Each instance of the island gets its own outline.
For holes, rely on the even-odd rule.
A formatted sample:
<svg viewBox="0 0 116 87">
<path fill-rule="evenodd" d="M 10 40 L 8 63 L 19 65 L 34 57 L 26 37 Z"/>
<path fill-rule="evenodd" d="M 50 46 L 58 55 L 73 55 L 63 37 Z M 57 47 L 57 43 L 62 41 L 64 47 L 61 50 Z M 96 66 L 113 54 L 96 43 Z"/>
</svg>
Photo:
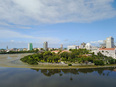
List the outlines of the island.
<svg viewBox="0 0 116 87">
<path fill-rule="evenodd" d="M 90 50 L 84 49 L 73 49 L 69 51 L 65 51 L 59 50 L 59 52 L 57 53 L 51 51 L 47 51 L 39 53 L 37 53 L 30 55 L 24 57 L 20 59 L 22 61 L 29 64 L 30 65 L 37 65 L 41 63 L 47 63 L 54 64 L 52 63 L 61 64 L 67 64 L 68 66 L 79 65 L 94 65 L 98 66 L 98 65 L 102 66 L 105 65 L 116 64 L 116 59 L 114 59 L 111 57 L 104 56 L 103 54 L 99 52 L 99 54 L 98 52 L 96 56 L 93 51 L 92 53 Z"/>
</svg>

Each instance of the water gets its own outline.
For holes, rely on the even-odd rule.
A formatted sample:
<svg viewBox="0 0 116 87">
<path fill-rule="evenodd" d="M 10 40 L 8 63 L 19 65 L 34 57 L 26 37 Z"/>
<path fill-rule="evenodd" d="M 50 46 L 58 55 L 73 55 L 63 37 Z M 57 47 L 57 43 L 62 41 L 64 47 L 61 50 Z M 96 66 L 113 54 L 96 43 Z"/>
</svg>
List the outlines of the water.
<svg viewBox="0 0 116 87">
<path fill-rule="evenodd" d="M 116 87 L 116 73 L 114 68 L 110 68 L 92 69 L 34 69 L 16 68 L 0 68 L 0 87 Z"/>
</svg>

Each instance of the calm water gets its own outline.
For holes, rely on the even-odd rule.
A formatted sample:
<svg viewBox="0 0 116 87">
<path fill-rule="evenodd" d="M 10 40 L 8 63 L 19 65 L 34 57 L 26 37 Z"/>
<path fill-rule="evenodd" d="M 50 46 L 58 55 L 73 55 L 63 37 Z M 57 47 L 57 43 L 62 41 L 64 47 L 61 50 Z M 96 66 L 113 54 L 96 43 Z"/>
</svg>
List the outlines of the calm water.
<svg viewBox="0 0 116 87">
<path fill-rule="evenodd" d="M 114 68 L 90 69 L 58 69 L 40 69 L 41 70 L 32 69 L 8 68 L 0 68 L 0 87 L 116 87 L 116 73 Z"/>
</svg>

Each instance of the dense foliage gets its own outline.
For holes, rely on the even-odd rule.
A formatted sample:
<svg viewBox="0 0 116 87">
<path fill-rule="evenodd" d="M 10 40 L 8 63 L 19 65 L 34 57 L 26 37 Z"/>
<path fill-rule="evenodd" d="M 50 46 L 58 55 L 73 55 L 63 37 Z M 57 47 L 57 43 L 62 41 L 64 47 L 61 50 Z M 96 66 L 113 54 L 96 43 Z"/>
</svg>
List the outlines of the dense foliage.
<svg viewBox="0 0 116 87">
<path fill-rule="evenodd" d="M 111 57 L 104 56 L 104 55 L 99 52 L 97 55 L 94 55 L 94 53 L 92 53 L 88 50 L 84 49 L 76 49 L 74 50 L 69 50 L 72 52 L 60 52 L 57 54 L 50 52 L 51 51 L 46 51 L 42 53 L 35 54 L 27 56 L 26 56 L 20 60 L 22 60 L 22 61 L 27 63 L 30 64 L 38 64 L 38 62 L 43 62 L 54 63 L 58 63 L 62 61 L 69 64 L 70 63 L 86 63 L 84 64 L 93 63 L 96 65 L 112 64 L 116 64 L 116 60 Z"/>
</svg>

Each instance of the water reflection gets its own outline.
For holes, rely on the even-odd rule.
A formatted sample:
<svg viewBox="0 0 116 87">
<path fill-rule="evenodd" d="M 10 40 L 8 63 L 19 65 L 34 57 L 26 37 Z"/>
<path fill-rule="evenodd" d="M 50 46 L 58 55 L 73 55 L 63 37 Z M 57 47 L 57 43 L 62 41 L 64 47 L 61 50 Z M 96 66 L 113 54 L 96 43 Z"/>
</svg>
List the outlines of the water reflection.
<svg viewBox="0 0 116 87">
<path fill-rule="evenodd" d="M 51 77 L 52 75 L 59 74 L 59 76 L 63 76 L 63 74 L 67 74 L 67 73 L 75 75 L 79 75 L 81 73 L 85 74 L 90 73 L 95 73 L 93 72 L 97 73 L 102 76 L 109 76 L 110 73 L 116 69 L 114 68 L 95 68 L 91 69 L 33 69 L 31 70 L 35 70 L 35 71 L 43 73 L 43 75 L 48 76 L 46 77 Z M 103 72 L 106 71 L 107 70 L 107 72 Z"/>
<path fill-rule="evenodd" d="M 0 87 L 115 87 L 116 79 L 116 75 L 115 68 L 109 68 L 91 69 L 27 69 L 9 68 L 0 68 Z"/>
</svg>

